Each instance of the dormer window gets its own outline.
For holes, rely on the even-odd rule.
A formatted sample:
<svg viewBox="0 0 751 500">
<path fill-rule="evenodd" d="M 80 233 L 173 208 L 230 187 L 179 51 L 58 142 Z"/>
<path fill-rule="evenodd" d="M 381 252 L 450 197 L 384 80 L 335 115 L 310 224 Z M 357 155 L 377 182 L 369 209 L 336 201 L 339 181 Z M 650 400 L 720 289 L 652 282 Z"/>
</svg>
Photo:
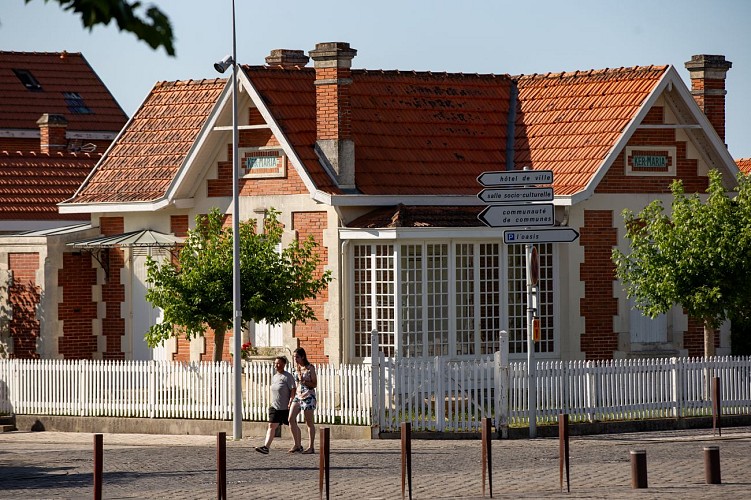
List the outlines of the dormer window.
<svg viewBox="0 0 751 500">
<path fill-rule="evenodd" d="M 13 69 L 13 71 L 17 77 L 21 82 L 28 90 L 35 91 L 42 91 L 41 85 L 38 81 L 33 75 L 30 71 L 23 69 Z"/>
<path fill-rule="evenodd" d="M 69 111 L 74 114 L 92 114 L 93 112 L 86 106 L 82 97 L 78 93 L 74 92 L 63 92 L 64 98 Z"/>
</svg>

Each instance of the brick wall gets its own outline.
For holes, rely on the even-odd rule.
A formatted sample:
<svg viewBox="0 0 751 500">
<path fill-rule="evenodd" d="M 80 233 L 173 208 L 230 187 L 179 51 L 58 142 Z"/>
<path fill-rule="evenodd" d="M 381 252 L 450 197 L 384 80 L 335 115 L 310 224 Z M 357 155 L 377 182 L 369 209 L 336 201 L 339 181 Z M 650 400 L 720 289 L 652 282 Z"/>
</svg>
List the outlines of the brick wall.
<svg viewBox="0 0 751 500">
<path fill-rule="evenodd" d="M 294 327 L 294 336 L 299 340 L 300 346 L 304 348 L 310 362 L 317 363 L 328 363 L 329 359 L 324 353 L 324 341 L 329 335 L 328 322 L 324 317 L 324 306 L 328 299 L 328 289 L 324 289 L 315 299 L 307 302 L 313 310 L 317 320 L 310 320 L 306 323 L 298 322 Z M 328 263 L 328 253 L 327 248 L 323 246 L 323 232 L 327 226 L 327 214 L 323 212 L 293 212 L 292 217 L 292 228 L 297 231 L 298 237 L 301 241 L 308 238 L 311 234 L 319 245 L 318 250 L 321 259 L 318 276 L 322 275 Z"/>
<path fill-rule="evenodd" d="M 339 140 L 351 138 L 351 123 L 350 86 L 337 83 L 351 78 L 351 70 L 347 68 L 328 67 L 328 68 L 316 68 L 316 82 L 327 81 L 332 83 L 323 84 L 317 83 L 316 89 L 317 140 Z"/>
<path fill-rule="evenodd" d="M 118 248 L 111 248 L 109 252 L 109 273 L 107 282 L 102 285 L 102 300 L 105 304 L 105 314 L 102 320 L 102 332 L 106 340 L 106 345 L 103 359 L 124 359 L 124 354 L 122 350 L 122 338 L 125 333 L 125 320 L 121 316 L 121 306 L 125 299 L 125 286 L 120 282 L 121 272 L 125 266 L 124 251 Z M 122 217 L 100 217 L 100 230 L 103 235 L 116 235 L 124 232 L 124 221 Z"/>
<path fill-rule="evenodd" d="M 260 195 L 307 194 L 308 190 L 292 165 L 288 163 L 285 177 L 240 179 L 240 196 L 247 196 Z M 217 163 L 217 179 L 207 179 L 207 191 L 209 197 L 227 197 L 232 196 L 232 143 L 227 145 L 227 161 L 221 161 Z M 259 147 L 266 146 L 275 147 L 279 145 L 278 141 L 274 138 L 270 131 L 258 130 L 250 130 L 240 134 L 240 140 L 239 147 Z"/>
<path fill-rule="evenodd" d="M 686 192 L 705 192 L 708 186 L 708 177 L 697 175 L 697 160 L 686 158 L 686 142 L 676 140 L 676 129 L 638 129 L 628 142 L 628 146 L 636 147 L 641 146 L 663 146 L 676 148 L 676 175 L 652 176 L 646 176 L 626 175 L 626 150 L 622 152 L 596 188 L 595 193 L 670 193 L 670 184 L 677 178 L 681 178 Z M 664 124 L 664 111 L 662 107 L 656 106 L 651 109 L 643 121 L 644 124 Z"/>
<path fill-rule="evenodd" d="M 13 282 L 8 291 L 10 305 L 12 312 L 12 318 L 9 324 L 9 329 L 13 342 L 13 357 L 25 359 L 38 358 L 37 343 L 40 333 L 40 324 L 37 318 L 37 310 L 41 297 L 41 293 L 36 281 L 36 273 L 39 267 L 39 253 L 9 253 L 8 258 L 9 269 L 13 274 Z"/>
<path fill-rule="evenodd" d="M 62 290 L 62 300 L 58 306 L 58 318 L 62 323 L 63 333 L 58 342 L 58 353 L 67 359 L 93 359 L 93 354 L 98 351 L 97 339 L 93 331 L 93 322 L 97 317 L 97 304 L 93 301 L 92 287 L 96 285 L 98 264 L 93 265 L 92 258 L 87 252 L 79 253 L 64 253 L 63 258 L 63 266 L 58 273 L 58 282 Z"/>
<path fill-rule="evenodd" d="M 585 289 L 584 297 L 580 299 L 580 314 L 585 320 L 585 331 L 581 338 L 581 349 L 585 354 L 587 359 L 611 359 L 614 351 L 618 348 L 618 336 L 613 330 L 613 317 L 618 314 L 617 299 L 613 297 L 613 282 L 615 278 L 615 269 L 611 259 L 612 248 L 617 244 L 617 231 L 613 226 L 613 212 L 609 210 L 585 210 L 584 225 L 580 230 L 579 244 L 584 246 L 584 260 L 580 267 L 580 276 Z"/>
</svg>

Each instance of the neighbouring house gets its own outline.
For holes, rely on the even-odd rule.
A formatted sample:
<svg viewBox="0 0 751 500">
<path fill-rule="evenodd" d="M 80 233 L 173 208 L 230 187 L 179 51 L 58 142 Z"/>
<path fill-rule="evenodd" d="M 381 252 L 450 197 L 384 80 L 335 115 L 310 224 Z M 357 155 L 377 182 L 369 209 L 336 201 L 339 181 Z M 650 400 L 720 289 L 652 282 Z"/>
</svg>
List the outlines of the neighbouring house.
<svg viewBox="0 0 751 500">
<path fill-rule="evenodd" d="M 46 246 L 43 233 L 68 232 L 89 227 L 90 214 L 81 213 L 61 214 L 56 205 L 69 198 L 81 184 L 127 121 L 127 116 L 81 53 L 36 53 L 0 51 L 0 234 L 27 232 L 26 236 L 17 238 L 0 252 L 0 295 L 2 299 L 0 327 L 0 356 L 9 349 L 22 358 L 38 355 L 40 322 L 47 319 L 46 311 L 37 308 L 44 290 L 37 285 L 50 278 L 44 271 L 61 265 L 62 251 L 55 251 L 54 245 Z M 15 342 L 15 346 L 6 347 L 11 337 Z"/>
<path fill-rule="evenodd" d="M 614 277 L 611 250 L 626 247 L 622 209 L 639 210 L 654 199 L 670 200 L 670 182 L 681 178 L 689 191 L 704 192 L 709 169 L 722 171 L 730 188 L 739 169 L 725 147 L 725 77 L 731 65 L 723 56 L 697 55 L 685 64 L 692 84 L 689 90 L 674 66 L 649 66 L 516 76 L 352 69 L 357 51 L 347 43 L 320 43 L 307 55 L 301 50 L 273 50 L 262 66 L 242 65 L 239 74 L 239 158 L 241 165 L 239 214 L 232 214 L 232 84 L 224 79 L 158 83 L 101 161 L 71 198 L 60 204 L 61 214 L 89 214 L 95 229 L 48 236 L 35 252 L 57 253 L 36 269 L 44 288 L 39 308 L 46 313 L 36 353 L 46 357 L 211 360 L 212 343 L 207 339 L 175 340 L 154 351 L 144 346 L 143 333 L 159 316 L 143 298 L 146 255 L 169 259 L 169 241 L 185 235 L 197 216 L 217 206 L 230 217 L 261 220 L 271 207 L 281 211 L 287 241 L 312 235 L 320 243 L 324 266 L 335 276 L 328 289 L 313 302 L 318 321 L 277 326 L 250 323 L 244 335 L 257 346 L 305 347 L 312 362 L 359 362 L 371 357 L 371 332 L 376 331 L 380 348 L 392 356 L 448 356 L 461 359 L 499 350 L 501 329 L 508 331 L 511 358 L 526 355 L 525 245 L 503 244 L 503 227 L 489 228 L 477 219 L 483 207 L 477 176 L 486 171 L 552 170 L 555 206 L 549 222 L 581 233 L 574 243 L 538 243 L 539 273 L 537 300 L 540 339 L 535 345 L 540 359 L 590 359 L 703 354 L 703 324 L 678 308 L 653 321 L 634 310 Z M 163 245 L 133 244 L 148 231 L 162 236 Z M 717 353 L 729 353 L 729 332 L 717 336 Z M 16 237 L 0 242 L 0 253 Z"/>
<path fill-rule="evenodd" d="M 737 165 L 740 171 L 741 171 L 747 174 L 751 174 L 751 158 L 742 158 L 736 160 Z"/>
</svg>

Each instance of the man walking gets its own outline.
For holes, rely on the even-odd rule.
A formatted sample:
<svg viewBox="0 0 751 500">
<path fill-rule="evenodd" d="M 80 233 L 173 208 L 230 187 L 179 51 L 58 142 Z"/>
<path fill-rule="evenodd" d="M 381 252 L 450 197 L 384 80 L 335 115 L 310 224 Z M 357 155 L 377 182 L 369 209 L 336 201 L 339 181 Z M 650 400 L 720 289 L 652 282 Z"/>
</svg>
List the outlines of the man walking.
<svg viewBox="0 0 751 500">
<path fill-rule="evenodd" d="M 289 425 L 289 409 L 295 394 L 296 385 L 293 377 L 289 372 L 285 371 L 287 360 L 285 356 L 279 356 L 274 360 L 276 372 L 272 378 L 271 387 L 271 404 L 268 417 L 269 424 L 264 445 L 254 449 L 261 454 L 268 454 L 278 425 Z"/>
</svg>

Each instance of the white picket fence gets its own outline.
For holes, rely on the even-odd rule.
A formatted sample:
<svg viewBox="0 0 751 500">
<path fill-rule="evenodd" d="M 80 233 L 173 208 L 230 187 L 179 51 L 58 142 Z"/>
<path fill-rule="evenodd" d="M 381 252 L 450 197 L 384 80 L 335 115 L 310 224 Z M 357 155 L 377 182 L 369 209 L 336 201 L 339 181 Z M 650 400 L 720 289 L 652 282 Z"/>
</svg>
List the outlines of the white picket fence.
<svg viewBox="0 0 751 500">
<path fill-rule="evenodd" d="M 528 425 L 526 362 L 507 362 L 501 353 L 458 362 L 440 357 L 428 359 L 387 359 L 382 353 L 374 355 L 371 365 L 316 365 L 319 383 L 316 422 L 327 424 L 372 425 L 382 432 L 397 431 L 401 422 L 411 422 L 413 431 L 478 432 L 483 418 L 491 417 L 496 428 Z M 230 363 L 180 363 L 152 361 L 13 360 L 0 360 L 0 413 L 89 416 L 204 419 L 230 420 L 233 415 L 233 374 Z M 536 384 L 538 423 L 555 423 L 560 412 L 568 413 L 572 422 L 699 416 L 711 414 L 710 384 L 713 377 L 720 378 L 722 409 L 724 415 L 751 415 L 751 357 L 715 357 L 596 361 L 538 361 Z M 274 370 L 271 362 L 251 362 L 245 367 L 243 378 L 243 420 L 265 421 L 269 402 L 269 386 Z"/>
<path fill-rule="evenodd" d="M 536 376 L 536 423 L 556 423 L 560 412 L 568 413 L 571 422 L 585 422 L 710 415 L 712 410 L 711 381 L 715 376 L 720 379 L 722 414 L 727 415 L 751 414 L 751 357 L 715 357 L 711 358 L 680 358 L 595 361 L 538 361 Z M 528 405 L 528 381 L 525 362 L 505 363 L 498 352 L 495 357 L 486 356 L 470 361 L 454 362 L 439 358 L 428 360 L 393 359 L 377 356 L 373 362 L 374 422 L 382 432 L 398 430 L 401 422 L 410 422 L 413 430 L 438 431 L 480 431 L 482 418 L 492 418 L 495 427 L 502 430 L 510 426 L 529 426 Z"/>
<path fill-rule="evenodd" d="M 228 420 L 233 418 L 233 368 L 228 362 L 181 363 L 162 361 L 15 360 L 0 360 L 0 412 L 24 414 L 126 417 L 206 419 Z M 361 365 L 316 365 L 318 376 L 318 408 L 314 415 L 319 423 L 365 425 L 370 423 L 370 367 Z M 270 395 L 270 382 L 275 370 L 272 362 L 253 362 L 246 365 L 243 376 L 243 420 L 267 420 Z"/>
</svg>

